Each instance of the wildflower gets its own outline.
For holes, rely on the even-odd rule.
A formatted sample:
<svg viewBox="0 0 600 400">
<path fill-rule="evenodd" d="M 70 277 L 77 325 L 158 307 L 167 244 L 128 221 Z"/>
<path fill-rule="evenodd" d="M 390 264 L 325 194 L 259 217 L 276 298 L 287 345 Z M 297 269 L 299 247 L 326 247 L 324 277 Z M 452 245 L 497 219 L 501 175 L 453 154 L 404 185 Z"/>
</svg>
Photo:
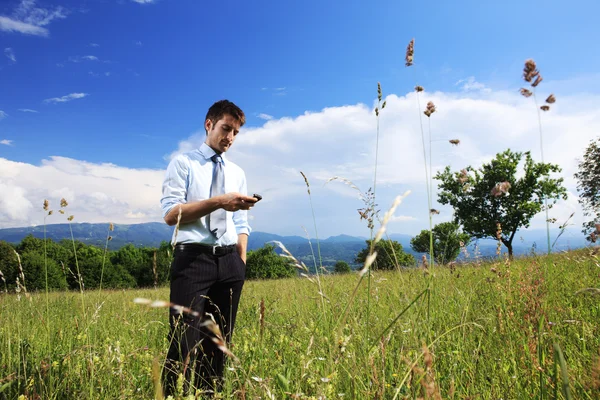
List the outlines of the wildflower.
<svg viewBox="0 0 600 400">
<path fill-rule="evenodd" d="M 416 92 L 420 92 L 424 91 L 424 88 L 421 86 L 415 86 L 415 88 Z"/>
<path fill-rule="evenodd" d="M 522 95 L 527 98 L 531 96 L 532 94 L 532 92 L 525 88 L 521 88 L 520 91 L 521 95 Z"/>
<path fill-rule="evenodd" d="M 406 64 L 407 67 L 413 65 L 414 45 L 414 37 L 409 43 L 407 47 L 406 52 L 405 58 Z"/>
<path fill-rule="evenodd" d="M 556 99 L 554 95 L 552 94 L 550 94 L 546 100 L 545 99 L 546 103 L 551 104 L 555 103 Z"/>
<path fill-rule="evenodd" d="M 539 75 L 539 71 L 537 69 L 535 61 L 533 59 L 529 59 L 525 61 L 525 66 L 523 72 L 523 77 L 525 81 L 530 82 L 531 82 L 533 78 Z"/>
<path fill-rule="evenodd" d="M 68 204 L 66 200 L 67 199 L 62 198 L 60 202 L 60 207 L 63 208 L 68 206 Z"/>
<path fill-rule="evenodd" d="M 543 111 L 548 111 L 550 110 L 550 106 L 546 105 L 542 105 L 541 107 L 540 105 L 540 109 Z"/>
<path fill-rule="evenodd" d="M 451 139 L 453 140 L 449 140 L 449 143 L 453 145 L 458 145 L 460 144 L 460 140 L 458 139 Z"/>
</svg>

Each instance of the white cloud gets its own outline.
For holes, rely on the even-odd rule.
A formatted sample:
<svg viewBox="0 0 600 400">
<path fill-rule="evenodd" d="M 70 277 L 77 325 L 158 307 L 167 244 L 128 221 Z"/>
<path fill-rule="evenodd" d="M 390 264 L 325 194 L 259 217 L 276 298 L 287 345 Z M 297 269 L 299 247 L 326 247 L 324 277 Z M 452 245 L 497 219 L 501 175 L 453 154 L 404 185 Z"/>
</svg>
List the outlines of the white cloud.
<svg viewBox="0 0 600 400">
<path fill-rule="evenodd" d="M 462 90 L 467 92 L 471 91 L 489 93 L 491 92 L 491 89 L 479 82 L 477 82 L 473 76 L 469 76 L 471 77 L 457 81 L 455 85 L 461 85 Z"/>
<path fill-rule="evenodd" d="M 100 45 L 96 43 L 90 43 L 89 46 L 92 47 L 100 47 Z"/>
<path fill-rule="evenodd" d="M 151 4 L 156 2 L 156 0 L 131 0 L 134 2 L 140 4 Z"/>
<path fill-rule="evenodd" d="M 274 117 L 271 115 L 263 113 L 257 114 L 258 118 L 269 121 L 270 119 L 271 121 Z"/>
<path fill-rule="evenodd" d="M 79 63 L 85 61 L 99 61 L 98 57 L 91 55 L 88 55 L 84 56 L 70 56 L 68 59 L 68 61 L 75 63 Z"/>
<path fill-rule="evenodd" d="M 23 109 L 18 109 L 18 111 L 32 113 L 38 113 L 38 111 L 32 109 L 22 108 Z"/>
<path fill-rule="evenodd" d="M 13 50 L 11 49 L 13 48 L 5 48 L 4 51 L 5 56 L 14 63 L 15 62 L 17 61 Z"/>
<path fill-rule="evenodd" d="M 358 104 L 327 108 L 292 117 L 273 119 L 260 126 L 243 128 L 227 157 L 246 170 L 249 193 L 260 193 L 264 199 L 250 211 L 253 230 L 305 236 L 301 226 L 312 227 L 311 201 L 314 206 L 320 238 L 340 234 L 364 235 L 368 233 L 365 222 L 360 220 L 357 210 L 364 207 L 355 189 L 336 181 L 324 184 L 329 177 L 340 176 L 350 179 L 364 192 L 373 185 L 376 125 L 373 105 Z M 40 205 L 23 211 L 25 220 L 11 218 L 0 206 L 0 226 L 13 226 L 41 222 L 41 201 L 47 197 L 55 204 L 60 198 L 56 190 L 70 190 L 70 213 L 76 215 L 76 221 L 129 223 L 162 220 L 159 205 L 164 170 L 131 169 L 111 164 L 99 164 L 59 157 L 53 157 L 35 165 L 0 159 L 0 183 L 17 191 L 31 204 Z M 443 93 L 422 92 L 421 105 L 432 100 L 439 110 L 431 117 L 433 174 L 449 164 L 455 172 L 469 165 L 477 167 L 507 148 L 517 151 L 531 150 L 535 161 L 540 159 L 537 117 L 531 101 L 520 96 L 516 90 L 507 91 Z M 413 192 L 405 199 L 388 227 L 390 233 L 416 233 L 428 228 L 429 210 L 427 200 L 419 118 L 422 113 L 416 110 L 416 94 L 412 92 L 403 96 L 389 95 L 385 110 L 381 113 L 376 195 L 377 208 L 385 212 L 396 196 L 409 189 Z M 600 95 L 561 95 L 550 111 L 542 115 L 545 161 L 561 165 L 569 198 L 550 210 L 550 218 L 557 218 L 556 228 L 575 209 L 576 214 L 569 229 L 573 235 L 579 235 L 582 218 L 573 175 L 586 146 L 600 131 L 600 112 L 596 108 Z M 179 153 L 197 148 L 205 139 L 205 132 L 200 130 L 179 143 L 176 150 L 166 156 L 167 160 Z M 440 210 L 440 215 L 434 215 L 434 224 L 451 219 L 453 209 L 437 204 L 435 194 L 432 208 Z M 545 228 L 545 215 L 540 214 L 532 221 L 532 228 Z M 546 95 L 555 90 L 550 81 L 538 89 Z M 305 173 L 310 183 L 311 199 L 300 172 Z M 461 141 L 459 146 L 451 146 L 447 140 L 457 138 Z"/>
<path fill-rule="evenodd" d="M 4 140 L 0 140 L 0 144 L 10 146 L 12 146 L 13 141 L 12 140 L 2 139 Z"/>
<path fill-rule="evenodd" d="M 108 77 L 112 74 L 110 72 L 106 72 L 103 74 L 107 77 Z"/>
<path fill-rule="evenodd" d="M 71 100 L 83 98 L 89 95 L 90 94 L 84 93 L 72 93 L 68 95 L 67 95 L 57 98 L 53 98 L 45 99 L 44 102 L 47 103 L 61 103 L 71 101 Z"/>
<path fill-rule="evenodd" d="M 49 31 L 45 26 L 49 25 L 53 20 L 66 18 L 66 11 L 61 7 L 57 7 L 53 9 L 36 7 L 36 0 L 21 0 L 11 17 L 4 16 L 0 16 L 0 31 L 11 32 L 17 32 L 30 35 L 43 36 L 49 36 Z"/>
<path fill-rule="evenodd" d="M 11 32 L 17 32 L 25 34 L 40 36 L 48 36 L 49 33 L 47 29 L 37 26 L 14 20 L 4 16 L 0 16 L 0 31 Z"/>
<path fill-rule="evenodd" d="M 137 46 L 141 46 L 140 47 L 143 45 L 141 41 L 136 41 L 133 43 Z"/>
<path fill-rule="evenodd" d="M 110 164 L 97 164 L 61 157 L 50 157 L 38 165 L 16 162 L 0 158 L 0 226 L 6 227 L 30 224 L 39 224 L 43 222 L 42 203 L 45 198 L 49 198 L 51 210 L 57 208 L 62 197 L 66 198 L 69 203 L 68 214 L 75 215 L 75 222 L 99 222 L 132 223 L 161 220 L 160 201 L 161 184 L 165 171 L 146 169 L 132 169 Z M 46 222 L 50 223 L 65 222 L 65 217 L 55 212 Z M 31 204 L 40 205 L 34 209 Z M 12 207 L 6 206 L 8 201 Z"/>
<path fill-rule="evenodd" d="M 8 116 L 8 114 L 1 110 L 0 111 L 0 120 L 1 120 Z"/>
</svg>

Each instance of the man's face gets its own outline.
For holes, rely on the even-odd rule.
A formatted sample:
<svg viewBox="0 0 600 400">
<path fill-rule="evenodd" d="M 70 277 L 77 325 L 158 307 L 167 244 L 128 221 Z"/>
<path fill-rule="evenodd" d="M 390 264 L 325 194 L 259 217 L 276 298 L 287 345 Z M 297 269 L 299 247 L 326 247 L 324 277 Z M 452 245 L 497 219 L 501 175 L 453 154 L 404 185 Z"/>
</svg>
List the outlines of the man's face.
<svg viewBox="0 0 600 400">
<path fill-rule="evenodd" d="M 207 132 L 206 144 L 218 153 L 224 153 L 231 147 L 240 129 L 240 123 L 235 118 L 228 114 L 224 114 L 223 117 L 214 124 L 209 120 L 205 120 L 205 128 Z"/>
</svg>

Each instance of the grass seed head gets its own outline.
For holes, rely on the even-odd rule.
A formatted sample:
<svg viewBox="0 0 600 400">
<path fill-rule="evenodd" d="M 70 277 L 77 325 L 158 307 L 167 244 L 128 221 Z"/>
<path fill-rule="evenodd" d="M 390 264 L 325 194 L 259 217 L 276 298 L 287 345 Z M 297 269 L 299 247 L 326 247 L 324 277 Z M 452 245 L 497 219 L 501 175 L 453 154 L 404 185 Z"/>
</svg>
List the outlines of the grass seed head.
<svg viewBox="0 0 600 400">
<path fill-rule="evenodd" d="M 68 206 L 68 201 L 67 203 L 66 199 L 62 198 L 60 201 L 60 207 L 63 208 Z"/>
<path fill-rule="evenodd" d="M 112 222 L 110 223 L 109 224 L 109 231 L 113 231 L 114 230 L 114 226 Z"/>
<path fill-rule="evenodd" d="M 417 86 L 419 85 L 415 86 L 415 90 L 416 92 L 420 92 L 424 91 L 424 88 L 421 86 Z"/>
<path fill-rule="evenodd" d="M 550 106 L 546 105 L 542 105 L 541 107 L 540 105 L 540 109 L 543 111 L 548 111 L 550 110 Z"/>
<path fill-rule="evenodd" d="M 377 89 L 378 101 L 381 101 L 382 99 L 382 91 L 380 82 L 378 82 L 377 85 Z"/>
<path fill-rule="evenodd" d="M 547 102 L 545 103 L 552 104 L 556 102 L 556 99 L 554 95 L 552 94 L 550 94 L 545 101 Z"/>
<path fill-rule="evenodd" d="M 424 114 L 428 117 L 429 117 L 436 111 L 436 107 L 432 101 L 429 101 L 426 106 L 426 111 L 425 109 Z"/>
<path fill-rule="evenodd" d="M 69 222 L 73 220 L 74 219 L 74 215 L 70 215 L 67 219 Z"/>
<path fill-rule="evenodd" d="M 46 198 L 43 203 L 43 210 L 48 211 L 49 209 L 49 202 Z"/>
<path fill-rule="evenodd" d="M 525 88 L 521 88 L 520 91 L 521 95 L 522 95 L 527 98 L 531 96 L 532 94 L 533 93 L 529 90 Z"/>
<path fill-rule="evenodd" d="M 531 84 L 532 87 L 536 87 L 542 82 L 543 78 L 539 73 L 536 77 L 535 81 Z"/>
<path fill-rule="evenodd" d="M 525 81 L 530 82 L 537 76 L 540 75 L 535 62 L 533 59 L 529 59 L 525 61 L 525 64 L 523 72 L 523 77 Z"/>
<path fill-rule="evenodd" d="M 436 215 L 441 213 L 437 210 L 432 208 L 431 210 L 430 208 L 430 214 L 432 215 Z"/>
<path fill-rule="evenodd" d="M 453 145 L 458 145 L 460 144 L 460 140 L 458 139 L 451 139 L 453 140 L 449 140 L 449 143 Z"/>
<path fill-rule="evenodd" d="M 405 59 L 406 64 L 404 64 L 408 67 L 413 65 L 414 47 L 414 37 L 409 43 L 406 50 Z"/>
</svg>

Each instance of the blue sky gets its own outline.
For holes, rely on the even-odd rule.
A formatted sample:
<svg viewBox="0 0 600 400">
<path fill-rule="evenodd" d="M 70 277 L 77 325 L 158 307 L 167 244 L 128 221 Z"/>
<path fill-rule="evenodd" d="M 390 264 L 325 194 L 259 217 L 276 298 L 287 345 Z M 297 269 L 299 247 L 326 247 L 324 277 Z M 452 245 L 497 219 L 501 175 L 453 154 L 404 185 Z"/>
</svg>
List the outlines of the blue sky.
<svg viewBox="0 0 600 400">
<path fill-rule="evenodd" d="M 482 162 L 509 146 L 537 150 L 534 107 L 517 96 L 524 59 L 534 57 L 545 79 L 539 90 L 546 94 L 554 90 L 559 100 L 547 130 L 548 159 L 561 163 L 572 177 L 573 159 L 597 133 L 600 56 L 594 49 L 600 32 L 595 20 L 600 4 L 593 1 L 486 2 L 310 1 L 204 2 L 188 0 L 121 0 L 53 1 L 14 0 L 0 3 L 0 159 L 4 164 L 0 173 L 1 204 L 0 226 L 17 226 L 41 223 L 41 200 L 70 195 L 81 220 L 129 223 L 160 220 L 158 205 L 160 178 L 173 153 L 198 145 L 206 108 L 221 97 L 233 100 L 245 110 L 248 122 L 229 155 L 247 171 L 251 190 L 266 192 L 262 210 L 253 210 L 256 229 L 285 234 L 302 234 L 301 226 L 313 226 L 298 171 L 305 171 L 313 183 L 318 221 L 325 236 L 343 233 L 364 234 L 364 224 L 356 220 L 356 209 L 362 206 L 349 189 L 323 184 L 328 176 L 344 175 L 365 190 L 370 186 L 375 121 L 372 113 L 378 80 L 389 97 L 390 112 L 382 117 L 382 135 L 391 141 L 382 161 L 381 208 L 387 208 L 394 196 L 410 189 L 413 200 L 398 208 L 399 219 L 389 230 L 413 234 L 426 227 L 423 211 L 422 159 L 409 157 L 422 155 L 419 131 L 403 132 L 403 128 L 419 122 L 412 88 L 418 81 L 438 103 L 439 110 L 459 110 L 469 101 L 480 102 L 479 116 L 459 118 L 443 115 L 432 121 L 436 141 L 462 135 L 463 154 L 443 146 L 434 156 L 435 164 L 461 167 Z M 511 143 L 500 130 L 495 139 L 487 135 L 511 114 Z M 415 67 L 404 67 L 405 47 L 411 38 L 415 39 Z M 561 139 L 569 129 L 577 130 L 578 141 L 567 143 L 575 149 L 565 156 Z M 568 178 L 572 197 L 563 214 L 577 206 L 574 182 Z M 122 180 L 121 188 L 102 177 Z M 581 121 L 582 106 L 591 120 Z M 148 193 L 133 188 L 142 182 Z M 397 171 L 413 171 L 411 177 Z M 409 139 L 393 142 L 404 134 Z M 392 162 L 406 158 L 407 164 Z"/>
</svg>

